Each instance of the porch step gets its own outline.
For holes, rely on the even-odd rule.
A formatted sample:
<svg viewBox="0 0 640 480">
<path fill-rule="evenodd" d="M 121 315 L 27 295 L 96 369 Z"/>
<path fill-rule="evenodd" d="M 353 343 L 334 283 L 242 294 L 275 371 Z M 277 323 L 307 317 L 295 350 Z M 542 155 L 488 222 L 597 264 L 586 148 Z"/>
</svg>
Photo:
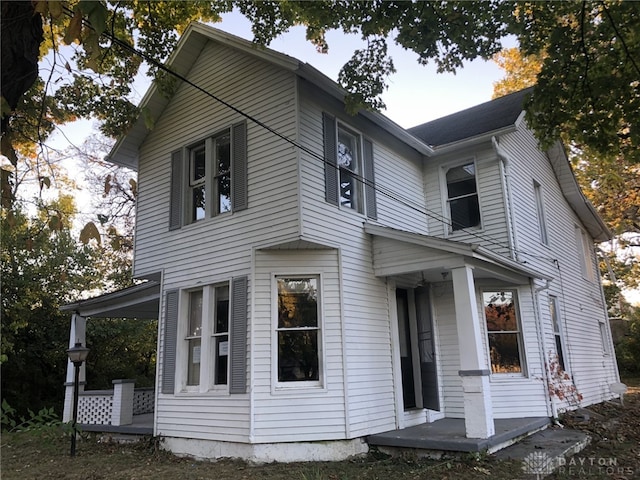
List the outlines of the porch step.
<svg viewBox="0 0 640 480">
<path fill-rule="evenodd" d="M 545 417 L 532 417 L 516 419 L 501 419 L 495 420 L 495 435 L 485 439 L 466 438 L 464 419 L 445 418 L 434 422 L 368 436 L 366 441 L 373 446 L 412 449 L 439 452 L 493 452 L 510 445 L 527 436 L 547 427 L 550 423 L 550 419 Z"/>
</svg>

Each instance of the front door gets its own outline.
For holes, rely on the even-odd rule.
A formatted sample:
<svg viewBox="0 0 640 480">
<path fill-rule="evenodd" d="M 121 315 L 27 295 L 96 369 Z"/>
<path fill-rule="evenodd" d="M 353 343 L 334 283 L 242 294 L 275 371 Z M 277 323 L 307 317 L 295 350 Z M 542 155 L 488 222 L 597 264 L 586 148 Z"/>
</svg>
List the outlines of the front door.
<svg viewBox="0 0 640 480">
<path fill-rule="evenodd" d="M 402 379 L 403 402 L 405 410 L 416 408 L 426 408 L 439 411 L 439 399 L 432 322 L 428 288 L 421 287 L 413 290 L 396 288 L 397 315 Z"/>
</svg>

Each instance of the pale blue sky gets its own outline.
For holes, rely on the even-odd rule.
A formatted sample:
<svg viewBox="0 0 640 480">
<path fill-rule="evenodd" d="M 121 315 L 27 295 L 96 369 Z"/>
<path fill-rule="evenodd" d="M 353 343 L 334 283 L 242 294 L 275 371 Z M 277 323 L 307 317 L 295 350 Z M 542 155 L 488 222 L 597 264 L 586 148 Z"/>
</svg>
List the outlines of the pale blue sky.
<svg viewBox="0 0 640 480">
<path fill-rule="evenodd" d="M 480 60 L 468 63 L 456 74 L 438 74 L 434 65 L 423 66 L 418 63 L 417 54 L 405 50 L 390 41 L 390 53 L 397 71 L 391 78 L 388 90 L 383 97 L 388 109 L 382 112 L 405 129 L 490 100 L 493 92 L 493 83 L 503 78 L 504 72 L 493 62 Z M 329 54 L 319 54 L 313 45 L 305 39 L 305 31 L 303 27 L 297 27 L 291 31 L 273 41 L 269 47 L 310 64 L 335 81 L 341 68 L 351 57 L 355 49 L 362 48 L 364 44 L 359 35 L 347 35 L 334 31 L 328 33 Z M 223 16 L 223 21 L 214 27 L 250 40 L 253 38 L 249 21 L 240 14 L 232 13 Z M 516 44 L 514 39 L 508 39 L 505 47 L 512 47 Z"/>
<path fill-rule="evenodd" d="M 418 63 L 416 54 L 389 42 L 390 53 L 397 71 L 390 79 L 388 89 L 382 97 L 387 107 L 383 113 L 402 127 L 408 128 L 490 100 L 493 92 L 493 83 L 501 79 L 505 74 L 494 62 L 479 60 L 468 62 L 455 74 L 438 74 L 433 63 L 425 66 Z M 328 32 L 329 53 L 320 55 L 312 44 L 306 40 L 304 27 L 296 27 L 273 41 L 269 47 L 310 64 L 336 82 L 339 70 L 351 57 L 355 49 L 365 47 L 359 35 L 347 35 L 337 31 Z M 69 143 L 61 133 L 64 132 L 75 145 L 80 145 L 83 137 L 98 129 L 94 120 L 83 120 L 60 127 L 61 132 L 54 133 L 47 143 L 54 148 L 62 149 Z M 223 15 L 223 21 L 214 25 L 214 27 L 249 40 L 253 39 L 250 22 L 238 12 Z M 149 85 L 148 78 L 143 74 L 135 90 L 136 101 L 140 101 Z M 505 47 L 515 46 L 515 40 L 509 38 Z"/>
</svg>

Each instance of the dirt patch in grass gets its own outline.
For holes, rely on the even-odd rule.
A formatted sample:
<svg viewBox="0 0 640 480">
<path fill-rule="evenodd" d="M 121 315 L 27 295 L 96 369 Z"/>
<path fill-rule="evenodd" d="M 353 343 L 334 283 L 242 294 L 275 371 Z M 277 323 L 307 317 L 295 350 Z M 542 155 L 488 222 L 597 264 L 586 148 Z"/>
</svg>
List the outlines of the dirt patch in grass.
<svg viewBox="0 0 640 480">
<path fill-rule="evenodd" d="M 42 432 L 2 433 L 0 475 L 3 480 L 20 479 L 210 479 L 221 480 L 288 479 L 311 480 L 382 479 L 386 480 L 411 479 L 469 480 L 473 479 L 506 480 L 536 478 L 530 475 L 524 475 L 521 461 L 499 461 L 489 455 L 467 455 L 436 460 L 412 458 L 393 458 L 374 452 L 366 456 L 341 462 L 317 462 L 286 464 L 271 464 L 256 466 L 239 461 L 208 462 L 176 457 L 162 450 L 157 440 L 148 438 L 134 444 L 119 444 L 99 441 L 98 435 L 84 435 L 78 443 L 76 457 L 69 457 L 70 439 L 56 431 Z M 621 480 L 640 478 L 640 389 L 637 384 L 625 397 L 624 407 L 617 402 L 607 402 L 590 408 L 580 414 L 567 415 L 561 420 L 565 426 L 586 431 L 592 438 L 591 445 L 568 461 L 564 468 L 548 478 L 555 479 L 575 478 Z M 597 463 L 610 462 L 604 469 Z"/>
</svg>

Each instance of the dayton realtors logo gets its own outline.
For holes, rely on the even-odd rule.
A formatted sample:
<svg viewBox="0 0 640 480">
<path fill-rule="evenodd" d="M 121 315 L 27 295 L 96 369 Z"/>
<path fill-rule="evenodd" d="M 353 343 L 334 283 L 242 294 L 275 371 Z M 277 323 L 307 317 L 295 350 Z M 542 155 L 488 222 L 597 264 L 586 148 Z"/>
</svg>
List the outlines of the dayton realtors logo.
<svg viewBox="0 0 640 480">
<path fill-rule="evenodd" d="M 621 475 L 626 476 L 635 474 L 636 470 L 632 467 L 620 465 L 616 457 L 583 457 L 577 456 L 567 459 L 563 457 L 551 457 L 543 452 L 534 452 L 524 458 L 522 469 L 527 474 L 536 475 L 536 479 L 539 480 L 556 471 L 566 477 L 575 476 L 582 478 L 591 475 L 604 475 L 617 476 Z"/>
<path fill-rule="evenodd" d="M 535 475 L 537 480 L 541 479 L 545 476 L 553 472 L 557 464 L 557 459 L 552 458 L 543 452 L 534 452 L 524 457 L 522 469 L 525 473 Z"/>
</svg>

